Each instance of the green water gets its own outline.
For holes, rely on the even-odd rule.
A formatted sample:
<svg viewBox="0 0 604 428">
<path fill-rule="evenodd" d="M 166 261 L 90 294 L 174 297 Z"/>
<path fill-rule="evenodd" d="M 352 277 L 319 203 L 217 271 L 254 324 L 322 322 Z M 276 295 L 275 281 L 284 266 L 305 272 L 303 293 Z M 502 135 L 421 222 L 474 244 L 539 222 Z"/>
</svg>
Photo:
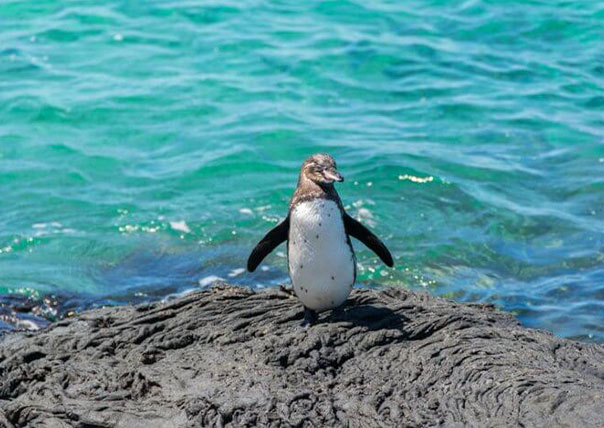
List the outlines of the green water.
<svg viewBox="0 0 604 428">
<path fill-rule="evenodd" d="M 333 155 L 347 181 L 337 187 L 349 211 L 385 239 L 395 258 L 395 270 L 386 269 L 372 253 L 357 243 L 361 286 L 398 285 L 466 301 L 490 302 L 518 315 L 525 325 L 584 340 L 604 342 L 604 5 L 595 1 L 332 1 L 134 2 L 121 0 L 95 1 L 5 0 L 0 5 L 0 260 L 1 328 L 12 328 L 18 318 L 40 323 L 73 309 L 154 299 L 208 285 L 217 277 L 248 286 L 272 286 L 287 280 L 284 248 L 267 258 L 264 269 L 252 274 L 241 272 L 247 255 L 257 240 L 285 214 L 300 163 L 308 155 L 322 150 Z M 14 308 L 34 308 L 15 316 Z"/>
</svg>

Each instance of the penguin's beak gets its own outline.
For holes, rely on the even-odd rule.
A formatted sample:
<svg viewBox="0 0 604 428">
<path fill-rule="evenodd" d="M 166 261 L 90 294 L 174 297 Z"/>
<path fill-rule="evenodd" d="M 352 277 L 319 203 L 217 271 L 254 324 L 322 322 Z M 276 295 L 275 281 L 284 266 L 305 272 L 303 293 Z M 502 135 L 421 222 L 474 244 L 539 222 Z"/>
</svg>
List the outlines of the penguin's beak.
<svg viewBox="0 0 604 428">
<path fill-rule="evenodd" d="M 323 174 L 326 179 L 332 181 L 343 182 L 344 180 L 343 176 L 334 168 L 330 168 L 325 170 L 324 170 Z"/>
</svg>

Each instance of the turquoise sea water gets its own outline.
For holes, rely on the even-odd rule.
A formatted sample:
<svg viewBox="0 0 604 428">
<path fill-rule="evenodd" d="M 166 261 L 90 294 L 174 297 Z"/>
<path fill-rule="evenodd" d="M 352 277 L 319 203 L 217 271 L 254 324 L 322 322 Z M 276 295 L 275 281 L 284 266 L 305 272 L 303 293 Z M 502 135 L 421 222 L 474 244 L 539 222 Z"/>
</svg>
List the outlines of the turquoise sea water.
<svg viewBox="0 0 604 428">
<path fill-rule="evenodd" d="M 346 181 L 337 187 L 348 209 L 386 241 L 395 257 L 395 270 L 385 269 L 373 254 L 356 242 L 361 286 L 398 285 L 466 301 L 489 302 L 516 314 L 526 326 L 548 329 L 561 336 L 604 342 L 604 4 L 594 1 L 533 0 L 529 1 L 209 1 L 94 1 L 5 0 L 0 3 L 0 274 L 1 328 L 29 327 L 85 307 L 158 299 L 194 288 L 206 287 L 219 277 L 240 285 L 269 286 L 288 281 L 283 246 L 253 275 L 242 271 L 249 249 L 285 214 L 300 163 L 309 154 L 323 150 L 334 156 Z"/>
</svg>

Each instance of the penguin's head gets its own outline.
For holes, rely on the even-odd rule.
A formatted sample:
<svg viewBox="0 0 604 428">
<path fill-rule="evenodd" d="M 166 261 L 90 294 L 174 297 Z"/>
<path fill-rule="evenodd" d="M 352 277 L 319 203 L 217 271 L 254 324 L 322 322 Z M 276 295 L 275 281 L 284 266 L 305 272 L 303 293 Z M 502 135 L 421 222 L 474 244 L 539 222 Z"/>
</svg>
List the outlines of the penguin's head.
<svg viewBox="0 0 604 428">
<path fill-rule="evenodd" d="M 319 185 L 332 185 L 335 181 L 342 182 L 344 179 L 337 169 L 335 160 L 328 154 L 318 153 L 320 154 L 315 154 L 307 158 L 303 164 L 301 170 L 301 175 Z"/>
</svg>

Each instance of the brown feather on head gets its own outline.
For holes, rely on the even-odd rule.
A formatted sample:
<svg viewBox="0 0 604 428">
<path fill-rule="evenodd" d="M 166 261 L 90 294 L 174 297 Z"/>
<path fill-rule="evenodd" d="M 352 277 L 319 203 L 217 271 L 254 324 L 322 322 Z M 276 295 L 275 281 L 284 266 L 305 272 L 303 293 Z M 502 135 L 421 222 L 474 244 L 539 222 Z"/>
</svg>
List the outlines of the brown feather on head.
<svg viewBox="0 0 604 428">
<path fill-rule="evenodd" d="M 307 179 L 321 186 L 324 185 L 331 185 L 336 181 L 341 182 L 345 180 L 337 170 L 336 162 L 330 155 L 322 153 L 318 153 L 307 158 L 303 164 L 300 171 L 300 179 Z"/>
</svg>

